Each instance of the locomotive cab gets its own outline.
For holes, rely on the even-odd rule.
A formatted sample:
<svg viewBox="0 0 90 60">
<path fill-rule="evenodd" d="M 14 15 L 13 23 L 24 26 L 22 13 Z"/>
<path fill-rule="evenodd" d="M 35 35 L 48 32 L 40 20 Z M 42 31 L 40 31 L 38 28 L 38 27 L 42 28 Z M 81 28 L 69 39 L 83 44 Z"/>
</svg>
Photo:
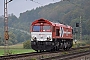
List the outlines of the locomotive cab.
<svg viewBox="0 0 90 60">
<path fill-rule="evenodd" d="M 39 20 L 38 20 L 33 23 L 32 22 L 31 31 L 31 45 L 32 49 L 37 50 L 35 51 L 41 50 L 39 51 L 49 50 L 53 47 L 52 42 L 52 27 L 50 23 L 47 23 L 47 21 L 42 19 L 41 19 Z"/>
</svg>

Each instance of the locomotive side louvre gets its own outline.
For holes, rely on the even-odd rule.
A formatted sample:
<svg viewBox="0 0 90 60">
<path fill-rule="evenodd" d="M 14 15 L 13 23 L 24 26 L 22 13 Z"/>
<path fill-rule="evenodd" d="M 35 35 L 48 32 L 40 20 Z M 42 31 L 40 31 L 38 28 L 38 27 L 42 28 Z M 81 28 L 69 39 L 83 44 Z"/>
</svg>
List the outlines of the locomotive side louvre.
<svg viewBox="0 0 90 60">
<path fill-rule="evenodd" d="M 65 25 L 61 24 L 57 24 L 57 22 L 54 29 L 55 31 L 53 33 L 53 38 L 54 48 L 51 50 L 57 50 L 61 49 L 68 50 L 72 47 L 73 43 L 73 39 L 72 36 L 73 38 L 72 33 L 72 27 Z"/>
<path fill-rule="evenodd" d="M 72 36 L 72 28 L 70 26 L 62 25 L 58 25 L 54 26 L 54 29 L 52 29 L 56 31 L 53 31 L 53 38 L 54 38 L 67 39 L 73 39 Z"/>
<path fill-rule="evenodd" d="M 44 19 L 37 19 L 39 20 L 34 20 L 36 21 L 32 22 L 30 32 L 31 30 L 31 45 L 32 49 L 36 50 L 37 51 L 43 51 L 45 50 L 48 51 L 46 50 L 53 51 L 61 49 L 67 50 L 71 48 L 73 44 L 72 29 L 72 27 L 70 26 L 58 23 L 54 23 L 48 20 Z"/>
</svg>

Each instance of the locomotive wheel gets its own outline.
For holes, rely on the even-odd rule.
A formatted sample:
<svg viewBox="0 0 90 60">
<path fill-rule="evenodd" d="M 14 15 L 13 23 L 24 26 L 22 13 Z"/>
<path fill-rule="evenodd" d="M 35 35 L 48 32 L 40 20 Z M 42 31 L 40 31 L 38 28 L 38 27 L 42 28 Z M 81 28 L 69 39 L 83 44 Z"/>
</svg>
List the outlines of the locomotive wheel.
<svg viewBox="0 0 90 60">
<path fill-rule="evenodd" d="M 66 51 L 69 50 L 69 47 L 65 48 L 62 48 Z"/>
<path fill-rule="evenodd" d="M 70 44 L 67 42 L 66 42 L 63 49 L 66 51 L 70 49 Z"/>
<path fill-rule="evenodd" d="M 68 50 L 68 46 L 67 42 L 64 42 L 64 48 L 63 48 L 65 51 Z"/>
<path fill-rule="evenodd" d="M 51 52 L 56 51 L 60 50 L 59 49 L 57 46 L 55 47 L 52 49 L 51 48 Z"/>
<path fill-rule="evenodd" d="M 59 51 L 59 47 L 57 46 L 56 45 L 55 51 Z"/>
<path fill-rule="evenodd" d="M 39 51 L 42 52 L 42 50 Z"/>
<path fill-rule="evenodd" d="M 54 52 L 55 51 L 55 47 L 50 50 L 52 52 Z"/>
</svg>

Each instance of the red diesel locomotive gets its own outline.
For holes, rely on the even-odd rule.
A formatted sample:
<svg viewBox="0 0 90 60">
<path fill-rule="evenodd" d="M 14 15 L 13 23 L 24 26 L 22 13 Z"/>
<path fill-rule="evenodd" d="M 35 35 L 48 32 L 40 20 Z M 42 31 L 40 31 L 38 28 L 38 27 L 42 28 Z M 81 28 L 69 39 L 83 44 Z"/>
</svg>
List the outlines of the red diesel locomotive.
<svg viewBox="0 0 90 60">
<path fill-rule="evenodd" d="M 37 52 L 40 51 L 53 51 L 61 49 L 67 50 L 71 48 L 73 44 L 73 30 L 71 26 L 66 25 L 58 23 L 55 23 L 45 19 L 37 19 L 39 20 L 35 20 L 34 23 L 33 21 L 30 27 L 31 37 L 31 45 L 32 49 L 36 50 Z"/>
</svg>

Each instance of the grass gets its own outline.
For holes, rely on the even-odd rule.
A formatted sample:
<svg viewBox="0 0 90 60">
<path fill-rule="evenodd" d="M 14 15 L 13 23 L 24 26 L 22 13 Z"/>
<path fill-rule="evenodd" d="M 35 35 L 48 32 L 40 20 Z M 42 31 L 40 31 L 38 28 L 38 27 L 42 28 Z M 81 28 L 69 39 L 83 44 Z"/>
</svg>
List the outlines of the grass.
<svg viewBox="0 0 90 60">
<path fill-rule="evenodd" d="M 0 56 L 4 55 L 4 50 L 2 49 L 0 49 Z"/>
<path fill-rule="evenodd" d="M 23 48 L 23 44 L 21 43 L 22 44 L 18 44 L 9 46 L 9 48 L 14 49 L 22 49 Z M 3 49 L 4 47 L 5 46 L 0 46 L 0 49 Z"/>
<path fill-rule="evenodd" d="M 86 43 L 90 41 L 88 40 L 78 40 L 76 44 L 75 43 L 76 42 L 73 42 L 74 44 L 73 47 L 77 47 L 88 46 L 89 45 L 90 47 L 90 44 L 88 44 Z"/>
<path fill-rule="evenodd" d="M 33 49 L 9 49 L 9 53 L 12 54 L 19 54 L 24 53 L 35 52 Z M 3 56 L 4 54 L 4 49 L 0 49 L 0 56 Z"/>
<path fill-rule="evenodd" d="M 35 52 L 35 50 L 31 49 L 23 49 L 23 44 L 21 43 L 22 44 L 18 44 L 9 46 L 9 53 L 14 54 L 18 54 L 31 52 Z M 4 46 L 0 46 L 0 56 L 4 55 L 4 50 L 5 52 Z"/>
<path fill-rule="evenodd" d="M 16 54 L 25 53 L 32 52 L 36 52 L 32 49 L 10 49 L 10 51 L 12 54 Z"/>
</svg>

